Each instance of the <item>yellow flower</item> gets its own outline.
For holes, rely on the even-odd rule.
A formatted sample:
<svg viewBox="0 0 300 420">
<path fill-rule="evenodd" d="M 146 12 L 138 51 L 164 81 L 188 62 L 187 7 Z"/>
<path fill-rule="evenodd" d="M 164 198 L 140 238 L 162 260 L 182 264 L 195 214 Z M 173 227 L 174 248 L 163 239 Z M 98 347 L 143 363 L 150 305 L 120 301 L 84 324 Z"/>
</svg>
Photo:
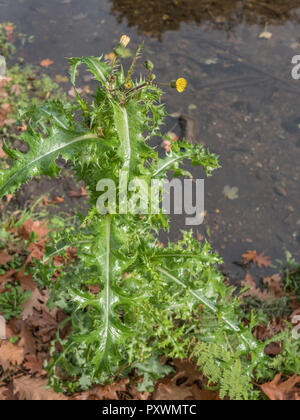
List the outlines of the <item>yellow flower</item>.
<svg viewBox="0 0 300 420">
<path fill-rule="evenodd" d="M 120 40 L 120 45 L 124 47 L 125 49 L 127 46 L 130 42 L 130 37 L 126 35 L 123 35 Z"/>
<path fill-rule="evenodd" d="M 131 89 L 132 87 L 132 82 L 131 81 L 127 81 L 129 82 L 125 83 L 125 88 L 127 89 Z"/>
<path fill-rule="evenodd" d="M 187 83 L 186 79 L 182 78 L 180 78 L 176 80 L 176 88 L 179 93 L 185 92 L 184 91 L 187 85 Z"/>
</svg>

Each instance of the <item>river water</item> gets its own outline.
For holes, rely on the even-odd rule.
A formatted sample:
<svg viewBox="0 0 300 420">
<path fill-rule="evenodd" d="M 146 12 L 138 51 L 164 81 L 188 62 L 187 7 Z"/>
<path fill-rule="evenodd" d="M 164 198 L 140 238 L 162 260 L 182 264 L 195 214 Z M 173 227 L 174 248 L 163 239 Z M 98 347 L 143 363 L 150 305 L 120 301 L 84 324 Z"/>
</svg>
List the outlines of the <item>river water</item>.
<svg viewBox="0 0 300 420">
<path fill-rule="evenodd" d="M 22 33 L 35 36 L 35 42 L 22 48 L 21 54 L 26 61 L 37 65 L 45 57 L 55 61 L 47 71 L 51 76 L 68 72 L 65 57 L 108 54 L 124 32 L 132 37 L 132 49 L 145 39 L 145 54 L 154 62 L 157 77 L 162 83 L 181 75 L 190 82 L 187 90 L 182 96 L 171 90 L 163 97 L 169 113 L 185 113 L 195 120 L 197 140 L 220 155 L 222 167 L 213 177 L 205 181 L 205 206 L 207 213 L 204 223 L 194 230 L 199 238 L 206 237 L 225 260 L 227 269 L 238 274 L 239 268 L 232 263 L 240 260 L 240 255 L 248 249 L 255 249 L 275 259 L 282 258 L 285 250 L 290 250 L 296 257 L 300 255 L 299 175 L 300 155 L 300 81 L 291 78 L 292 57 L 300 53 L 299 23 L 300 19 L 300 1 L 243 1 L 159 0 L 54 0 L 0 0 L 0 22 L 12 21 Z M 185 229 L 184 218 L 176 216 L 172 221 L 170 236 L 174 240 L 180 237 L 180 229 Z M 229 198 L 224 192 L 224 186 L 238 188 L 238 192 Z M 195 169 L 193 173 L 198 179 L 203 174 Z M 68 92 L 69 86 L 63 85 Z"/>
</svg>

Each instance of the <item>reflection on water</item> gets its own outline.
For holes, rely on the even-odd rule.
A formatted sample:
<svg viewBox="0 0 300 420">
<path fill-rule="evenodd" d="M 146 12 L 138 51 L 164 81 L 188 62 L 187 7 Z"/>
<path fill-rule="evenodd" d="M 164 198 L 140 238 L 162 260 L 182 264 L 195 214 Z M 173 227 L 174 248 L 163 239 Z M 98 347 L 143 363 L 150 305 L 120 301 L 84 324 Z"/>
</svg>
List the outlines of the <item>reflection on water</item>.
<svg viewBox="0 0 300 420">
<path fill-rule="evenodd" d="M 282 258 L 285 248 L 300 257 L 299 213 L 300 135 L 300 81 L 294 81 L 291 76 L 291 57 L 300 53 L 299 21 L 300 11 L 300 0 L 279 1 L 169 0 L 146 1 L 136 0 L 52 0 L 48 2 L 41 0 L 0 0 L 0 19 L 14 22 L 23 33 L 35 35 L 35 43 L 22 49 L 25 60 L 37 64 L 43 59 L 50 58 L 56 63 L 47 71 L 54 77 L 67 71 L 66 56 L 96 55 L 109 52 L 122 33 L 128 33 L 132 38 L 132 49 L 145 39 L 147 56 L 154 62 L 157 79 L 166 82 L 180 75 L 188 79 L 189 87 L 182 96 L 171 89 L 164 98 L 168 111 L 188 114 L 195 122 L 197 139 L 221 156 L 222 169 L 205 182 L 207 215 L 204 224 L 195 231 L 199 238 L 208 236 L 229 266 L 247 249 L 256 249 L 274 258 Z M 184 226 L 184 218 L 179 217 L 172 223 L 171 238 L 178 238 Z M 229 188 L 239 188 L 234 201 L 224 194 Z M 266 40 L 259 37 L 267 23 L 271 36 Z M 175 119 L 168 121 L 167 130 L 177 123 Z M 203 174 L 194 169 L 193 175 L 199 179 Z M 71 86 L 65 85 L 66 92 Z"/>
<path fill-rule="evenodd" d="M 120 24 L 125 18 L 130 27 L 138 27 L 139 31 L 147 35 L 156 37 L 160 39 L 163 32 L 170 30 L 179 30 L 181 22 L 202 24 L 204 22 L 210 22 L 213 27 L 229 31 L 233 29 L 236 25 L 245 22 L 249 23 L 270 24 L 282 24 L 284 21 L 296 18 L 295 11 L 299 6 L 299 0 L 268 0 L 264 1 L 216 0 L 212 1 L 206 0 L 129 0 L 110 0 L 112 3 L 112 11 L 117 17 Z"/>
</svg>

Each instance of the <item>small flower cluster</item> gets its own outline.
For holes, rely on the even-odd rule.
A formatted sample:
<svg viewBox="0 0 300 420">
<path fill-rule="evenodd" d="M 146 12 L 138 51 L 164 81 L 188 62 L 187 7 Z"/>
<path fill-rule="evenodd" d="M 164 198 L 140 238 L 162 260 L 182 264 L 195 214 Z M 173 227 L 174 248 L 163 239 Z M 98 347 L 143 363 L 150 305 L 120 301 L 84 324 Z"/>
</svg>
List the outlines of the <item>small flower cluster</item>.
<svg viewBox="0 0 300 420">
<path fill-rule="evenodd" d="M 125 104 L 128 99 L 137 93 L 141 89 L 150 85 L 153 85 L 156 78 L 155 74 L 153 72 L 154 68 L 154 64 L 149 60 L 144 61 L 144 66 L 148 73 L 146 80 L 140 84 L 134 84 L 131 79 L 137 61 L 140 56 L 141 51 L 143 47 L 143 44 L 139 46 L 134 58 L 126 78 L 123 84 L 118 88 L 114 88 L 113 83 L 115 80 L 114 74 L 114 70 L 118 64 L 118 60 L 121 58 L 126 58 L 128 50 L 127 47 L 131 41 L 130 37 L 126 35 L 122 35 L 118 44 L 115 48 L 114 52 L 110 58 L 112 68 L 111 75 L 111 86 L 110 91 L 116 93 L 114 94 L 119 95 L 119 99 L 121 104 Z M 163 83 L 155 82 L 155 84 L 160 85 L 166 85 L 176 89 L 179 93 L 183 93 L 187 86 L 187 80 L 181 77 L 176 80 L 173 80 L 169 83 Z"/>
</svg>

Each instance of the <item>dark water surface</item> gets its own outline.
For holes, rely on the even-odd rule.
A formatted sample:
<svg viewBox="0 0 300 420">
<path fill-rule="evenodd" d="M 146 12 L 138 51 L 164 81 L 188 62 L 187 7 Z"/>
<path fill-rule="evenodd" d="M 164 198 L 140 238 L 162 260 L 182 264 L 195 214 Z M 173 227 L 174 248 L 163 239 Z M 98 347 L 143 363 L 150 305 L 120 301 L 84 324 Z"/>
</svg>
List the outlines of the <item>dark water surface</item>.
<svg viewBox="0 0 300 420">
<path fill-rule="evenodd" d="M 132 37 L 132 49 L 145 39 L 147 56 L 155 63 L 157 78 L 163 82 L 182 75 L 189 80 L 189 88 L 182 96 L 171 90 L 164 98 L 169 113 L 179 112 L 190 115 L 196 121 L 196 136 L 199 141 L 221 156 L 222 168 L 205 183 L 207 216 L 203 225 L 196 229 L 199 237 L 210 235 L 210 240 L 232 270 L 239 270 L 231 263 L 240 259 L 240 255 L 249 248 L 263 251 L 273 259 L 282 258 L 284 250 L 288 249 L 296 256 L 300 257 L 299 173 L 300 159 L 300 82 L 291 78 L 291 58 L 300 53 L 300 1 L 217 1 L 213 2 L 197 0 L 49 0 L 0 0 L 0 21 L 12 21 L 20 31 L 35 36 L 35 43 L 23 48 L 22 53 L 27 62 L 38 64 L 43 58 L 50 58 L 55 62 L 48 72 L 52 75 L 67 73 L 67 62 L 63 57 L 108 54 L 124 32 Z M 180 238 L 180 229 L 184 229 L 184 217 L 176 218 L 171 227 L 171 239 Z M 238 188 L 238 198 L 231 200 L 223 194 L 225 185 Z M 258 38 L 265 28 L 273 35 L 270 39 Z M 194 170 L 195 178 L 203 175 Z"/>
</svg>

